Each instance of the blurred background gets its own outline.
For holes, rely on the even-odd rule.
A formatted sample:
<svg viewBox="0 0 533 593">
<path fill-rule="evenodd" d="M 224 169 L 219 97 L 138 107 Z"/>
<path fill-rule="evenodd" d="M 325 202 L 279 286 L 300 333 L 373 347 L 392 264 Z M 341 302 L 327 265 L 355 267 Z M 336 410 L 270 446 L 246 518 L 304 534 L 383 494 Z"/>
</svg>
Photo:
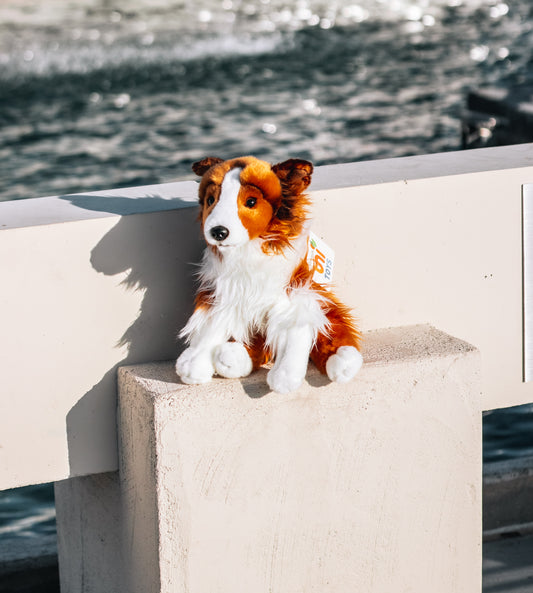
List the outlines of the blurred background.
<svg viewBox="0 0 533 593">
<path fill-rule="evenodd" d="M 355 3 L 332 0 L 195 0 L 131 0 L 125 4 L 112 0 L 4 0 L 0 5 L 0 201 L 162 182 L 190 176 L 190 163 L 208 154 L 225 158 L 250 153 L 274 162 L 294 155 L 324 164 L 461 149 L 461 119 L 468 90 L 488 85 L 522 85 L 531 79 L 533 5 L 527 0 L 359 0 Z"/>
<path fill-rule="evenodd" d="M 510 141 L 492 134 L 497 118 L 469 113 L 466 100 L 470 91 L 487 87 L 527 91 L 533 79 L 533 4 L 528 0 L 360 0 L 354 3 L 331 0 L 132 0 L 120 3 L 114 0 L 3 0 L 0 5 L 0 201 L 164 182 L 193 177 L 190 163 L 208 154 L 226 158 L 250 153 L 274 163 L 292 156 L 312 160 L 316 165 L 449 151 Z M 55 531 L 52 487 L 47 485 L 0 492 L 0 538 L 35 538 Z M 486 414 L 484 424 L 484 458 L 488 461 L 533 455 L 532 405 Z"/>
</svg>

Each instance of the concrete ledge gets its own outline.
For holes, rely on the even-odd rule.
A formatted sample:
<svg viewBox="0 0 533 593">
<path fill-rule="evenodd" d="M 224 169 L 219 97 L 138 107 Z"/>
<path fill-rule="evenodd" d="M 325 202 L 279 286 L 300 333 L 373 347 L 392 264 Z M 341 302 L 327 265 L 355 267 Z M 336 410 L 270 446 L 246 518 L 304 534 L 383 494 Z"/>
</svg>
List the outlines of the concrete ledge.
<svg viewBox="0 0 533 593">
<path fill-rule="evenodd" d="M 306 383 L 298 392 L 285 396 L 268 393 L 263 370 L 242 381 L 220 379 L 201 386 L 180 385 L 170 363 L 147 364 L 119 370 L 119 431 L 125 562 L 129 591 L 209 593 L 243 591 L 289 593 L 408 590 L 414 592 L 457 592 L 481 590 L 481 418 L 479 397 L 478 354 L 471 346 L 426 326 L 370 332 L 365 340 L 366 363 L 355 381 L 342 387 L 328 382 L 311 368 Z"/>
<path fill-rule="evenodd" d="M 173 183 L 117 189 L 77 194 L 0 202 L 0 231 L 30 227 L 111 217 L 117 218 L 124 215 L 147 213 L 194 207 L 197 203 L 197 184 L 192 180 Z"/>
</svg>

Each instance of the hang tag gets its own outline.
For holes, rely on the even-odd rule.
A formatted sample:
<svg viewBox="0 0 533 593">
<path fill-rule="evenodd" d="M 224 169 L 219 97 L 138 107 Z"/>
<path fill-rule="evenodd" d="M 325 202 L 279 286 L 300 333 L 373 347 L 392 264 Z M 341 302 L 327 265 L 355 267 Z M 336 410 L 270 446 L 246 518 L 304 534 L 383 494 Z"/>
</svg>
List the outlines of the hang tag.
<svg viewBox="0 0 533 593">
<path fill-rule="evenodd" d="M 314 271 L 313 277 L 313 281 L 319 284 L 327 284 L 332 282 L 333 276 L 334 250 L 330 247 L 320 238 L 312 232 L 309 231 L 307 257 L 307 261 L 310 269 Z"/>
</svg>

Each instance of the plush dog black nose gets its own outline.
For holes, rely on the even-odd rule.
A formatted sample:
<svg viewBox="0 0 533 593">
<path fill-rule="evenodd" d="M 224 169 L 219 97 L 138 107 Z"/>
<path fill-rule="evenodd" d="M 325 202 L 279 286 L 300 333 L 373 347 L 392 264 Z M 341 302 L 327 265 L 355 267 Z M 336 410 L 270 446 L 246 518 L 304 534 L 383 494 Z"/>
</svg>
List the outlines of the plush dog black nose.
<svg viewBox="0 0 533 593">
<path fill-rule="evenodd" d="M 215 226 L 217 227 L 213 227 L 210 231 L 211 236 L 217 241 L 222 241 L 227 238 L 229 234 L 229 230 L 226 227 L 222 226 Z"/>
</svg>

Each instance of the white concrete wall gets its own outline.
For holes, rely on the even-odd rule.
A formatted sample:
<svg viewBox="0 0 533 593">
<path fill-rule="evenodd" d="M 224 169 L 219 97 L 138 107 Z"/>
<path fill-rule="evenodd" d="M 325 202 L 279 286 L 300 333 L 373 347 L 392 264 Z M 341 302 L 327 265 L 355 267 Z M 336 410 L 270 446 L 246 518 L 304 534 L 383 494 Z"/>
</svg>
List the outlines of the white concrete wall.
<svg viewBox="0 0 533 593">
<path fill-rule="evenodd" d="M 477 346 L 483 354 L 483 407 L 488 410 L 533 401 L 533 383 L 523 383 L 522 215 L 522 184 L 533 182 L 533 154 L 531 144 L 514 147 L 373 162 L 368 166 L 382 183 L 367 183 L 365 164 L 353 165 L 353 187 L 328 189 L 327 183 L 339 174 L 345 180 L 347 164 L 319 169 L 313 195 L 315 219 L 314 230 L 328 241 L 337 252 L 335 280 L 342 295 L 355 307 L 365 329 L 428 322 Z M 357 184 L 358 173 L 363 179 L 363 184 Z"/>
<path fill-rule="evenodd" d="M 115 373 L 118 365 L 173 358 L 178 349 L 173 336 L 191 311 L 193 262 L 198 260 L 202 245 L 195 220 L 194 183 L 189 183 L 102 192 L 98 194 L 0 203 L 0 307 L 2 388 L 0 399 L 0 489 L 117 469 L 115 417 Z M 414 323 L 430 323 L 472 343 L 482 351 L 484 409 L 533 401 L 533 385 L 522 383 L 522 286 L 521 185 L 533 181 L 532 145 L 519 146 L 323 167 L 317 169 L 311 189 L 314 205 L 314 230 L 336 249 L 336 282 L 343 297 L 359 313 L 363 330 Z"/>
<path fill-rule="evenodd" d="M 155 188 L 138 188 L 134 191 L 104 192 L 94 196 L 81 196 L 0 203 L 0 246 L 1 289 L 0 294 L 0 361 L 2 380 L 0 390 L 0 488 L 63 479 L 67 477 L 116 470 L 116 368 L 121 364 L 172 358 L 177 351 L 176 330 L 185 321 L 192 296 L 192 261 L 196 261 L 202 247 L 196 226 L 195 183 L 179 183 Z"/>
</svg>

